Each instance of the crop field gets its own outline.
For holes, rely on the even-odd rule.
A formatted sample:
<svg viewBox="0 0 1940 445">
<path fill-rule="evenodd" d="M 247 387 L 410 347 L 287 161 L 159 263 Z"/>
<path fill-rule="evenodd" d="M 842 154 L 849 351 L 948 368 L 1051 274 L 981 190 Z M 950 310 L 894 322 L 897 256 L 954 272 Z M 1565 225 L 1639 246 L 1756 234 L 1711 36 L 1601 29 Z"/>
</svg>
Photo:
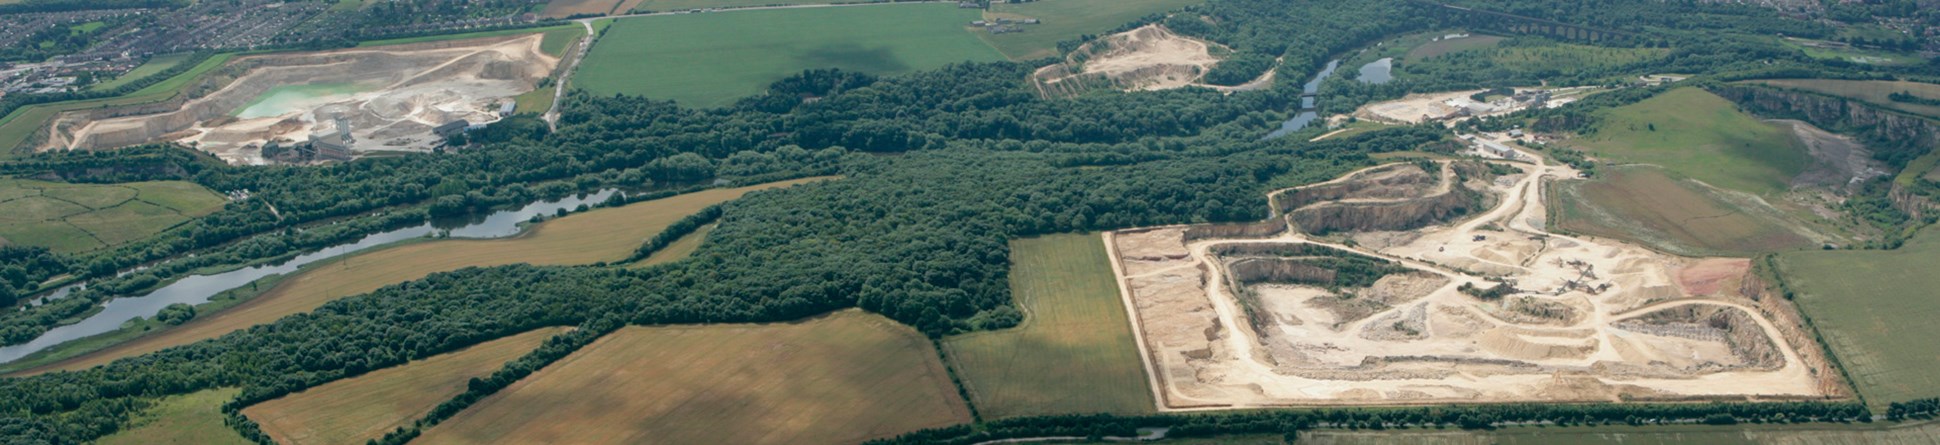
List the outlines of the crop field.
<svg viewBox="0 0 1940 445">
<path fill-rule="evenodd" d="M 89 91 L 102 91 L 114 89 L 131 82 L 151 76 L 175 66 L 188 59 L 193 54 L 187 53 L 153 56 L 141 65 L 111 80 L 99 83 L 89 87 Z"/>
<path fill-rule="evenodd" d="M 715 224 L 708 224 L 698 228 L 693 232 L 667 245 L 646 258 L 629 266 L 638 268 L 668 263 L 687 258 L 698 249 L 708 235 L 716 226 Z"/>
<path fill-rule="evenodd" d="M 1409 50 L 1405 56 L 1405 60 L 1419 60 L 1458 52 L 1493 48 L 1502 41 L 1502 37 L 1482 35 L 1471 35 L 1470 37 L 1433 41 L 1424 43 Z"/>
<path fill-rule="evenodd" d="M 1302 432 L 1297 443 L 1327 445 L 1512 445 L 1525 444 L 1556 445 L 1747 444 L 1817 445 L 1822 444 L 1922 445 L 1940 444 L 1940 424 L 1928 422 L 1912 424 L 1795 425 L 1721 426 L 1700 425 L 1572 427 L 1568 428 L 1522 427 L 1505 428 L 1491 431 L 1437 430 L 1346 431 L 1334 430 Z"/>
<path fill-rule="evenodd" d="M 1593 155 L 1610 161 L 1659 165 L 1679 175 L 1699 180 L 1719 188 L 1769 196 L 1786 190 L 1790 180 L 1805 170 L 1812 158 L 1788 128 L 1765 122 L 1741 112 L 1729 101 L 1697 88 L 1680 88 L 1634 104 L 1602 111 L 1596 132 L 1584 139 Z"/>
<path fill-rule="evenodd" d="M 1041 25 L 1025 25 L 1024 32 L 996 35 L 976 30 L 978 36 L 1011 60 L 1029 60 L 1057 56 L 1057 43 L 1087 35 L 1101 34 L 1150 14 L 1161 13 L 1191 5 L 1202 4 L 1205 0 L 1044 0 L 1024 3 L 993 2 L 986 18 L 1035 18 L 1041 20 Z"/>
<path fill-rule="evenodd" d="M 241 392 L 238 388 L 206 390 L 188 394 L 165 397 L 144 412 L 136 416 L 132 426 L 98 441 L 97 445 L 245 445 L 252 444 L 226 425 L 219 406 L 233 399 Z"/>
<path fill-rule="evenodd" d="M 1010 280 L 1014 298 L 1027 314 L 1023 324 L 1010 330 L 974 333 L 948 338 L 943 344 L 983 416 L 990 419 L 1018 416 L 1092 412 L 1143 413 L 1154 410 L 1150 388 L 1102 239 L 1096 234 L 1067 234 L 1012 241 Z"/>
<path fill-rule="evenodd" d="M 968 23 L 978 19 L 977 11 L 941 4 L 904 4 L 896 5 L 745 11 L 617 19 L 587 56 L 575 76 L 572 84 L 601 96 L 622 93 L 677 101 L 688 106 L 714 108 L 763 91 L 769 84 L 808 69 L 836 68 L 882 75 L 890 75 L 935 68 L 951 63 L 1001 60 L 1001 55 L 969 33 Z"/>
<path fill-rule="evenodd" d="M 298 445 L 363 443 L 409 423 L 440 403 L 465 391 L 468 379 L 489 375 L 509 362 L 535 349 L 549 337 L 565 331 L 562 327 L 536 330 L 495 340 L 398 366 L 331 383 L 251 406 L 242 413 L 258 423 L 262 431 L 281 443 Z"/>
<path fill-rule="evenodd" d="M 294 314 L 307 312 L 335 299 L 366 293 L 384 286 L 414 280 L 436 272 L 519 263 L 547 265 L 587 264 L 624 259 L 646 240 L 677 220 L 711 205 L 732 200 L 753 191 L 816 181 L 821 177 L 727 189 L 714 189 L 612 208 L 602 208 L 540 223 L 514 238 L 487 240 L 452 239 L 411 243 L 366 252 L 310 266 L 280 281 L 276 287 L 230 310 L 199 316 L 186 324 L 54 364 L 26 371 L 32 374 L 57 369 L 83 369 L 119 359 L 215 337 Z"/>
<path fill-rule="evenodd" d="M 1897 250 L 1802 251 L 1779 255 L 1779 268 L 1801 308 L 1825 338 L 1868 403 L 1877 408 L 1895 401 L 1940 396 L 1940 349 L 1940 343 L 1931 340 L 1940 334 L 1940 325 L 1931 322 L 1940 316 L 1940 305 L 1935 305 L 1934 289 L 1940 289 L 1940 274 L 1933 273 L 1933 264 L 1940 264 L 1940 232 L 1925 230 Z"/>
<path fill-rule="evenodd" d="M 1685 255 L 1744 255 L 1813 246 L 1811 241 L 1774 222 L 1772 212 L 1724 199 L 1717 192 L 1705 190 L 1703 186 L 1683 181 L 1656 167 L 1605 168 L 1596 179 L 1558 183 L 1556 225 L 1570 232 L 1635 241 Z"/>
<path fill-rule="evenodd" d="M 20 152 L 19 148 L 61 112 L 101 107 L 117 107 L 158 102 L 171 99 L 193 80 L 226 63 L 234 54 L 226 53 L 213 56 L 180 74 L 123 96 L 109 98 L 31 105 L 18 108 L 0 120 L 0 160 L 11 158 Z"/>
<path fill-rule="evenodd" d="M 573 16 L 598 15 L 603 15 L 613 12 L 624 1 L 620 0 L 553 0 L 546 3 L 540 15 L 547 18 L 565 18 Z"/>
<path fill-rule="evenodd" d="M 877 315 L 851 310 L 791 323 L 624 328 L 531 375 L 427 431 L 414 444 L 513 443 L 722 443 L 745 444 L 849 444 L 920 429 L 966 423 L 971 419 L 930 342 L 914 330 Z"/>
<path fill-rule="evenodd" d="M 1940 119 L 1940 107 L 1892 101 L 1888 96 L 1894 93 L 1906 92 L 1925 98 L 1940 99 L 1940 84 L 1899 81 L 1878 81 L 1823 79 L 1776 79 L 1772 80 L 1757 80 L 1743 82 L 1809 91 L 1854 99 L 1909 113 Z"/>
<path fill-rule="evenodd" d="M 57 252 L 79 252 L 117 245 L 144 238 L 193 218 L 211 213 L 221 208 L 226 198 L 196 184 L 176 181 L 103 185 L 59 183 L 17 179 L 0 179 L 0 238 L 6 243 L 46 247 Z"/>
</svg>

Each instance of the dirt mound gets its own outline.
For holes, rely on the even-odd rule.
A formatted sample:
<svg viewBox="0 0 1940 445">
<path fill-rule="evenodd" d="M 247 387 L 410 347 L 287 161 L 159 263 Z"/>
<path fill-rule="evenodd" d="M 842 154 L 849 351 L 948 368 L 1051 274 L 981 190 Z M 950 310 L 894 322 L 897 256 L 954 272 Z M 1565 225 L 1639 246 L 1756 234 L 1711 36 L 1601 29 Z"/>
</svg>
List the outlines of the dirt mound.
<svg viewBox="0 0 1940 445">
<path fill-rule="evenodd" d="M 550 73 L 559 60 L 540 51 L 540 34 L 335 51 L 252 56 L 235 59 L 177 101 L 142 106 L 66 113 L 56 119 L 45 149 L 103 149 L 168 140 L 191 143 L 233 163 L 264 163 L 257 147 L 272 140 L 305 141 L 313 133 L 338 129 L 340 120 L 355 140 L 352 150 L 399 149 L 427 150 L 440 140 L 429 132 L 433 126 L 460 120 L 484 124 L 498 119 L 498 105 L 532 89 Z"/>
</svg>

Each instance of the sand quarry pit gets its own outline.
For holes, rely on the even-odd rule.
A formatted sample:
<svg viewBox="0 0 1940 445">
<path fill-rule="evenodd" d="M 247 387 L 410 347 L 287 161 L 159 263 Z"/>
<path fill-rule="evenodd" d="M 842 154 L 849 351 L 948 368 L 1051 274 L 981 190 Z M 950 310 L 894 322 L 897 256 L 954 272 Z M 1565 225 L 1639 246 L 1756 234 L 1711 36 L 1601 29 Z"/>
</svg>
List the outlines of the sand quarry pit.
<svg viewBox="0 0 1940 445">
<path fill-rule="evenodd" d="M 1221 60 L 1212 53 L 1217 44 L 1181 36 L 1161 25 L 1153 24 L 1110 36 L 1084 45 L 1069 55 L 1064 62 L 1040 68 L 1033 75 L 1033 80 L 1047 96 L 1065 96 L 1080 93 L 1091 88 L 1107 86 L 1125 90 L 1160 90 L 1199 85 L 1198 81 Z"/>
<path fill-rule="evenodd" d="M 1844 388 L 1781 298 L 1760 295 L 1746 259 L 1685 259 L 1611 241 L 1556 235 L 1544 231 L 1543 181 L 1577 176 L 1565 166 L 1513 163 L 1517 173 L 1498 176 L 1477 161 L 1395 164 L 1360 171 L 1331 182 L 1273 192 L 1274 218 L 1255 224 L 1176 226 L 1123 230 L 1105 236 L 1162 411 L 1279 406 L 1520 402 L 1783 400 L 1846 397 Z M 1408 216 L 1379 218 L 1396 226 L 1319 236 L 1307 234 L 1294 214 L 1319 207 L 1353 207 L 1343 214 L 1429 212 L 1440 206 L 1419 204 L 1470 189 L 1484 205 L 1435 220 Z"/>
<path fill-rule="evenodd" d="M 188 88 L 190 98 L 134 107 L 64 113 L 55 120 L 43 149 L 107 149 L 146 143 L 170 141 L 193 145 L 235 164 L 263 164 L 260 147 L 269 142 L 306 142 L 312 133 L 336 130 L 341 119 L 356 139 L 352 151 L 427 151 L 442 141 L 430 131 L 438 125 L 463 119 L 473 124 L 497 121 L 499 106 L 516 95 L 533 90 L 560 60 L 541 51 L 541 34 L 523 35 L 317 52 L 240 57 Z"/>
</svg>

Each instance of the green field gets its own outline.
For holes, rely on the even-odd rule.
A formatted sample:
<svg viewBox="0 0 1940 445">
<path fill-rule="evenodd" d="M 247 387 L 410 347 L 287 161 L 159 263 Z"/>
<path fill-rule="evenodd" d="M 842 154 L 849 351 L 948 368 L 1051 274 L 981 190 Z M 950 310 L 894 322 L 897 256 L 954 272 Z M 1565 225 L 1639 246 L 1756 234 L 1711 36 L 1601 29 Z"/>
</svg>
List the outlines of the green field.
<svg viewBox="0 0 1940 445">
<path fill-rule="evenodd" d="M 549 110 L 556 98 L 556 87 L 544 87 L 514 97 L 516 114 L 542 114 Z"/>
<path fill-rule="evenodd" d="M 1843 48 L 1816 46 L 1823 45 L 1829 42 L 1823 42 L 1792 38 L 1783 38 L 1778 41 L 1788 47 L 1800 50 L 1807 55 L 1815 58 L 1826 59 L 1835 59 L 1864 64 L 1897 66 L 1902 65 L 1914 65 L 1925 63 L 1924 59 L 1916 55 L 1847 47 Z"/>
<path fill-rule="evenodd" d="M 1097 412 L 1142 413 L 1153 411 L 1155 404 L 1103 242 L 1097 234 L 1071 234 L 1019 240 L 1012 242 L 1010 280 L 1014 298 L 1026 313 L 1024 324 L 1008 330 L 960 335 L 944 340 L 945 348 L 985 419 L 1030 415 Z"/>
<path fill-rule="evenodd" d="M 978 31 L 977 35 L 1012 60 L 1028 60 L 1058 56 L 1056 44 L 1061 41 L 1076 39 L 1084 35 L 1096 35 L 1119 27 L 1145 16 L 1203 3 L 1205 0 L 1044 0 L 1024 3 L 1002 3 L 993 1 L 987 18 L 1034 18 L 1042 20 L 1040 25 L 1025 25 L 1025 32 L 996 35 Z"/>
<path fill-rule="evenodd" d="M 541 43 L 541 51 L 552 56 L 563 56 L 572 45 L 587 34 L 585 27 L 574 24 L 566 28 L 546 28 Z"/>
<path fill-rule="evenodd" d="M 1635 166 L 1604 169 L 1595 179 L 1557 183 L 1553 192 L 1554 226 L 1567 232 L 1634 241 L 1678 254 L 1694 256 L 1727 255 L 1738 256 L 1815 246 L 1812 241 L 1779 224 L 1789 218 L 1775 209 L 1752 202 L 1731 199 L 1726 195 L 1653 167 Z"/>
<path fill-rule="evenodd" d="M 1609 161 L 1659 165 L 1679 175 L 1699 180 L 1716 187 L 1761 195 L 1772 195 L 1786 190 L 1790 180 L 1805 170 L 1811 159 L 1803 146 L 1787 128 L 1768 123 L 1741 112 L 1729 101 L 1697 88 L 1680 88 L 1634 104 L 1600 111 L 1596 132 L 1584 138 L 1589 151 L 1596 157 Z"/>
<path fill-rule="evenodd" d="M 101 91 L 110 90 L 140 79 L 162 72 L 190 58 L 192 53 L 179 53 L 152 57 L 141 65 L 111 80 L 96 84 L 88 88 L 89 91 Z"/>
<path fill-rule="evenodd" d="M 366 47 L 396 45 L 477 38 L 528 34 L 542 32 L 548 33 L 548 42 L 551 42 L 552 33 L 557 32 L 563 33 L 572 32 L 584 33 L 584 27 L 576 23 L 565 24 L 538 28 L 526 28 L 456 34 L 443 34 L 404 38 L 366 41 L 360 42 L 355 47 Z M 550 53 L 552 49 L 546 49 L 546 43 L 542 43 L 542 49 Z"/>
<path fill-rule="evenodd" d="M 1404 59 L 1412 61 L 1458 52 L 1493 48 L 1505 38 L 1495 36 L 1479 35 L 1471 35 L 1470 37 L 1426 42 L 1409 50 L 1406 54 Z"/>
<path fill-rule="evenodd" d="M 96 445 L 246 445 L 254 443 L 243 438 L 225 423 L 224 415 L 220 411 L 220 405 L 233 399 L 241 392 L 238 388 L 205 390 L 193 393 L 162 398 L 154 405 L 134 418 L 130 427 L 112 435 L 100 439 Z"/>
<path fill-rule="evenodd" d="M 1934 264 L 1940 264 L 1940 232 L 1925 230 L 1897 250 L 1802 251 L 1779 255 L 1779 270 L 1795 295 L 1803 313 L 1812 320 L 1869 404 L 1878 408 L 1889 402 L 1940 396 L 1940 344 L 1940 325 L 1932 322 L 1940 317 L 1940 304 L 1936 304 L 1935 289 L 1940 289 L 1940 274 L 1934 273 Z"/>
<path fill-rule="evenodd" d="M 1924 83 L 1904 81 L 1878 81 L 1823 79 L 1777 79 L 1773 80 L 1755 80 L 1742 82 L 1796 89 L 1849 98 L 1909 113 L 1940 119 L 1940 107 L 1892 101 L 1888 96 L 1894 93 L 1906 92 L 1927 98 L 1940 99 L 1940 84 Z"/>
<path fill-rule="evenodd" d="M 761 92 L 771 83 L 807 69 L 838 68 L 876 74 L 897 74 L 935 68 L 955 62 L 1000 60 L 1001 55 L 972 36 L 965 26 L 978 17 L 977 11 L 939 4 L 909 4 L 901 5 L 746 11 L 619 19 L 602 37 L 575 74 L 573 85 L 602 96 L 620 93 L 675 100 L 687 106 L 715 107 Z"/>
<path fill-rule="evenodd" d="M 226 53 L 213 56 L 177 76 L 156 83 L 126 95 L 109 98 L 43 104 L 20 107 L 0 120 L 0 161 L 18 154 L 18 148 L 29 140 L 33 134 L 48 124 L 49 120 L 64 111 L 145 104 L 171 99 L 193 80 L 226 63 L 235 55 Z"/>
<path fill-rule="evenodd" d="M 144 238 L 193 218 L 211 213 L 221 208 L 225 198 L 196 184 L 184 182 L 147 182 L 108 185 L 74 184 L 0 178 L 0 237 L 7 243 L 46 247 L 57 252 L 79 252 L 117 245 Z"/>
</svg>

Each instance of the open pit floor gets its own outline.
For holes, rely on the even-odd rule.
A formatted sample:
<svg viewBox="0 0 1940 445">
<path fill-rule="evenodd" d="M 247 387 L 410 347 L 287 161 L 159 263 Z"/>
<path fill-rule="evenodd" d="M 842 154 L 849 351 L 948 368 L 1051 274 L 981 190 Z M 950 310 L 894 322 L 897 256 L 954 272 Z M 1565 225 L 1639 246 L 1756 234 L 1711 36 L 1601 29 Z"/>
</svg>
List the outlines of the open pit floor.
<svg viewBox="0 0 1940 445">
<path fill-rule="evenodd" d="M 1106 233 L 1107 244 L 1161 411 L 1279 406 L 1526 402 L 1784 400 L 1844 397 L 1846 390 L 1801 328 L 1795 311 L 1784 299 L 1765 296 L 1748 260 L 1681 258 L 1614 241 L 1548 233 L 1542 196 L 1546 180 L 1577 177 L 1575 170 L 1539 163 L 1495 162 L 1515 172 L 1500 176 L 1477 167 L 1460 176 L 1448 161 L 1431 173 L 1411 163 L 1364 169 L 1331 182 L 1273 192 L 1274 219 L 1250 225 L 1153 227 Z M 1467 189 L 1479 193 L 1477 210 L 1411 230 L 1351 230 L 1320 236 L 1306 234 L 1315 214 L 1341 214 L 1339 207 L 1422 209 L 1403 205 Z M 1512 286 L 1493 298 L 1471 295 L 1506 283 Z M 1386 270 L 1343 285 L 1356 270 Z"/>
</svg>

